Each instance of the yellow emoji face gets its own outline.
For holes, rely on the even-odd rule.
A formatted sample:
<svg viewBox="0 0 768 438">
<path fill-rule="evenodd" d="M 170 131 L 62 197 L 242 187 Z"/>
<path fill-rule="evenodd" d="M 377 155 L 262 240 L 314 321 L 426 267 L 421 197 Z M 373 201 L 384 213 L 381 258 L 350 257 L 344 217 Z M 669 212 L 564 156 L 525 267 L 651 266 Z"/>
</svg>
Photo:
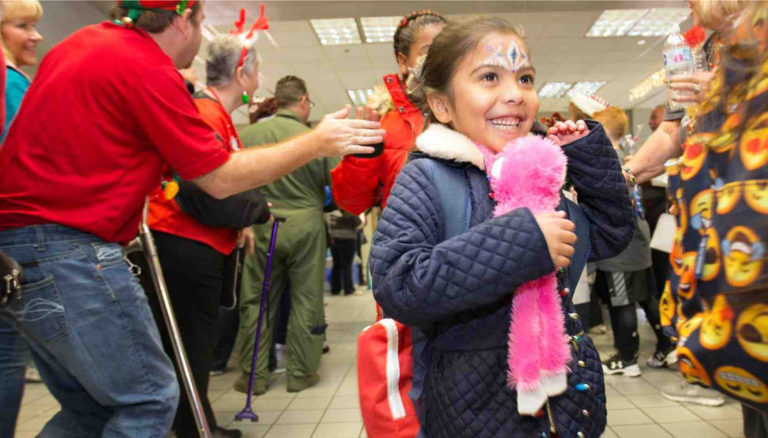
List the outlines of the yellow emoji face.
<svg viewBox="0 0 768 438">
<path fill-rule="evenodd" d="M 678 347 L 677 352 L 679 360 L 679 364 L 680 370 L 688 382 L 693 383 L 699 383 L 707 386 L 711 386 L 711 380 L 706 371 L 699 361 L 695 358 L 689 349 L 685 347 Z"/>
<path fill-rule="evenodd" d="M 763 403 L 768 402 L 768 388 L 763 382 L 746 370 L 732 366 L 721 366 L 714 373 L 717 384 L 724 389 L 737 397 L 759 403 Z"/>
<path fill-rule="evenodd" d="M 691 225 L 694 229 L 700 230 L 708 228 L 712 226 L 713 204 L 713 189 L 707 189 L 698 193 L 692 200 L 690 206 L 690 212 L 689 216 Z"/>
<path fill-rule="evenodd" d="M 734 182 L 727 184 L 716 191 L 716 212 L 720 215 L 726 214 L 732 211 L 739 201 L 742 190 L 742 182 Z"/>
<path fill-rule="evenodd" d="M 754 210 L 762 214 L 768 214 L 768 180 L 762 179 L 764 180 L 749 180 L 744 183 L 744 196 L 747 203 Z"/>
<path fill-rule="evenodd" d="M 739 147 L 739 151 L 743 165 L 748 170 L 755 170 L 765 165 L 768 161 L 768 113 L 764 113 L 753 121 L 751 122 L 746 131 L 742 135 Z"/>
<path fill-rule="evenodd" d="M 721 128 L 717 136 L 708 143 L 708 147 L 715 152 L 724 152 L 732 149 L 735 145 L 738 132 L 736 129 L 741 123 L 741 117 L 740 113 L 734 113 L 729 116 Z"/>
<path fill-rule="evenodd" d="M 715 300 L 712 309 L 706 313 L 702 321 L 701 329 L 699 338 L 701 345 L 705 348 L 712 350 L 720 349 L 726 345 L 730 339 L 732 327 L 733 313 L 728 305 L 724 295 L 718 295 Z"/>
<path fill-rule="evenodd" d="M 679 313 L 677 328 L 678 333 L 681 338 L 688 338 L 692 332 L 696 330 L 701 324 L 703 319 L 703 313 L 698 313 L 686 320 L 683 315 Z"/>
<path fill-rule="evenodd" d="M 661 297 L 659 306 L 660 312 L 660 318 L 662 326 L 667 326 L 671 325 L 671 321 L 674 316 L 675 308 L 675 303 L 671 293 L 670 287 L 670 283 L 668 280 L 665 285 L 664 291 Z"/>
<path fill-rule="evenodd" d="M 722 244 L 722 248 L 724 259 L 726 279 L 731 286 L 738 287 L 745 287 L 752 283 L 759 275 L 762 267 L 762 260 L 764 253 L 764 247 L 755 232 L 748 228 L 741 226 L 734 226 L 727 234 Z"/>
<path fill-rule="evenodd" d="M 695 267 L 697 252 L 689 252 L 684 254 L 682 261 L 682 267 L 677 291 L 679 296 L 685 299 L 690 299 L 694 295 L 696 288 Z"/>
<path fill-rule="evenodd" d="M 719 238 L 715 228 L 708 228 L 703 233 L 706 240 L 706 245 L 701 274 L 701 279 L 704 281 L 710 281 L 718 275 L 721 264 L 721 254 Z"/>
<path fill-rule="evenodd" d="M 694 177 L 700 170 L 707 156 L 707 145 L 714 135 L 711 134 L 699 134 L 691 137 L 686 141 L 681 171 L 681 176 L 682 180 L 686 181 Z"/>
<path fill-rule="evenodd" d="M 738 318 L 736 329 L 737 340 L 744 350 L 751 356 L 761 361 L 768 362 L 768 304 L 759 303 L 754 304 L 743 311 Z"/>
</svg>

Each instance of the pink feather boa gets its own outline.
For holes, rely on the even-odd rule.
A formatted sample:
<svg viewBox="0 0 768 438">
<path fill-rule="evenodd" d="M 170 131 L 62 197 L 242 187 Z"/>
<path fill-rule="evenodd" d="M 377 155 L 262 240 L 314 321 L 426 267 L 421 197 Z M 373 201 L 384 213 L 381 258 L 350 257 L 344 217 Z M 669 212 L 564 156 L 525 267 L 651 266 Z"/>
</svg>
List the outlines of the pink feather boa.
<svg viewBox="0 0 768 438">
<path fill-rule="evenodd" d="M 518 409 L 520 414 L 534 415 L 550 397 L 564 392 L 567 386 L 566 377 L 567 365 L 571 358 L 557 286 L 556 274 L 553 272 L 535 280 L 529 281 L 519 286 L 513 298 L 508 343 L 508 385 L 518 392 Z M 486 157 L 486 168 L 494 198 L 497 204 L 493 215 L 498 216 L 519 208 L 526 207 L 534 214 L 554 211 L 560 201 L 560 190 L 564 182 L 567 160 L 561 149 L 549 140 L 534 136 L 521 137 L 496 154 L 481 145 L 477 145 Z"/>
</svg>

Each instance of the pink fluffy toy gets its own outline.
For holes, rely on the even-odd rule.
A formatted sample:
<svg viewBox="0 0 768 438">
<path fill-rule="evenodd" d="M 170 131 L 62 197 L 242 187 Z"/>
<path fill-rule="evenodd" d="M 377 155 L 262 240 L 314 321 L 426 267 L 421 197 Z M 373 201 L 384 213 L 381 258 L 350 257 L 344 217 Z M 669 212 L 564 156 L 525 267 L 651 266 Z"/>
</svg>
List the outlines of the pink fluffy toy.
<svg viewBox="0 0 768 438">
<path fill-rule="evenodd" d="M 556 274 L 553 272 L 535 280 L 529 281 L 519 286 L 513 297 L 508 342 L 508 385 L 517 391 L 518 412 L 522 415 L 535 415 L 549 397 L 563 393 L 567 388 L 567 365 L 571 358 L 559 296 Z M 520 138 L 506 146 L 500 153 L 494 154 L 484 147 L 479 148 L 485 155 L 492 195 L 497 204 L 493 215 L 498 216 L 519 208 L 526 207 L 534 214 L 554 211 L 560 202 L 560 190 L 564 182 L 566 171 L 566 158 L 561 149 L 550 140 L 534 136 Z"/>
</svg>

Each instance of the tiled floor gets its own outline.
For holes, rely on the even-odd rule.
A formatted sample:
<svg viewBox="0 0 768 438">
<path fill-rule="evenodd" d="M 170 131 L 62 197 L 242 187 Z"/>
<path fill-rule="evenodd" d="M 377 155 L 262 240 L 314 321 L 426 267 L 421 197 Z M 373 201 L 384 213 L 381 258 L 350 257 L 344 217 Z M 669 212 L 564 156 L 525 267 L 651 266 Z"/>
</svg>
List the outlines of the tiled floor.
<svg viewBox="0 0 768 438">
<path fill-rule="evenodd" d="M 223 426 L 242 429 L 245 436 L 251 438 L 350 438 L 365 437 L 357 400 L 356 341 L 358 332 L 374 319 L 373 301 L 370 292 L 346 297 L 327 296 L 328 343 L 332 351 L 323 357 L 319 372 L 322 380 L 318 385 L 296 394 L 285 392 L 285 375 L 276 376 L 267 393 L 254 399 L 253 408 L 260 418 L 258 423 L 233 422 L 234 415 L 244 406 L 245 396 L 231 389 L 237 373 L 233 372 L 212 379 L 209 394 L 218 419 Z M 740 406 L 732 402 L 717 408 L 680 404 L 661 397 L 659 388 L 665 384 L 679 381 L 678 373 L 670 370 L 654 370 L 643 365 L 643 375 L 638 378 L 607 376 L 608 425 L 603 438 L 692 438 L 743 437 Z M 16 437 L 23 438 L 35 436 L 46 422 L 58 409 L 58 404 L 50 395 L 42 384 L 29 384 L 26 389 Z M 653 349 L 653 334 L 646 325 L 641 331 L 641 361 L 642 365 Z M 610 334 L 594 337 L 602 354 L 611 353 L 612 338 Z"/>
</svg>

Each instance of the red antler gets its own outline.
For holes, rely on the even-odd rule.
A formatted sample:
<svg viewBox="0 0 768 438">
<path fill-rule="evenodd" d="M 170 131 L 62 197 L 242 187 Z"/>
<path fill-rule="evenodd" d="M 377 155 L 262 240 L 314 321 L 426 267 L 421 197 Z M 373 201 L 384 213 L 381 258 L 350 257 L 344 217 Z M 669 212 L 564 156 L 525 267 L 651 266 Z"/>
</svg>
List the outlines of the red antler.
<svg viewBox="0 0 768 438">
<path fill-rule="evenodd" d="M 242 33 L 244 31 L 244 27 L 246 18 L 246 13 L 245 9 L 241 9 L 240 12 L 240 16 L 239 20 L 234 23 L 235 28 L 230 30 L 230 34 L 235 35 Z"/>
<path fill-rule="evenodd" d="M 265 5 L 261 3 L 260 8 L 260 14 L 258 19 L 254 23 L 249 32 L 246 36 L 246 39 L 250 39 L 253 35 L 256 30 L 265 30 L 269 29 L 269 19 L 265 15 Z"/>
</svg>

